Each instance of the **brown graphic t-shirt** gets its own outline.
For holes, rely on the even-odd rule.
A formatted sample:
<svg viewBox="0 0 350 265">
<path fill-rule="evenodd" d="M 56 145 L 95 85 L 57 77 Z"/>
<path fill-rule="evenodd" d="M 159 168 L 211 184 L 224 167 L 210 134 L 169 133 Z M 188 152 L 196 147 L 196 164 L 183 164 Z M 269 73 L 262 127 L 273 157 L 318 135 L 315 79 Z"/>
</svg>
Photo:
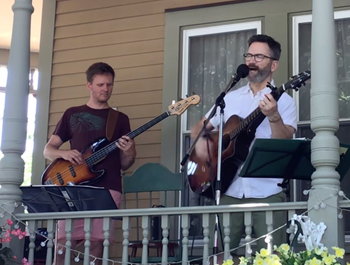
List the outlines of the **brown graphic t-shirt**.
<svg viewBox="0 0 350 265">
<path fill-rule="evenodd" d="M 63 142 L 70 141 L 70 146 L 72 150 L 75 149 L 82 152 L 93 144 L 106 137 L 106 123 L 109 111 L 109 109 L 93 109 L 83 104 L 82 106 L 72 107 L 66 110 L 56 127 L 53 134 L 59 136 Z M 117 148 L 107 155 L 105 159 L 101 161 L 92 168 L 96 171 L 104 168 L 105 172 L 104 175 L 96 181 L 88 184 L 93 186 L 106 188 L 122 192 L 121 183 L 121 176 L 120 172 L 121 168 L 120 157 L 120 150 Z M 119 112 L 117 123 L 111 141 L 114 141 L 130 132 L 130 125 L 128 116 L 121 112 Z"/>
</svg>

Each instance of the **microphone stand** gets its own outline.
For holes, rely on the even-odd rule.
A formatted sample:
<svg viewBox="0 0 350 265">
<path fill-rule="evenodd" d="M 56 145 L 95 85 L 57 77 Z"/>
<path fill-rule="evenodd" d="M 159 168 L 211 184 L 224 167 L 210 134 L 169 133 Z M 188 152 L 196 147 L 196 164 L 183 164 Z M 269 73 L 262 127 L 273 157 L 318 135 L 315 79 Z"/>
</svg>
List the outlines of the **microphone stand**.
<svg viewBox="0 0 350 265">
<path fill-rule="evenodd" d="M 221 163 L 222 143 L 224 116 L 224 111 L 225 105 L 224 98 L 229 90 L 240 80 L 241 76 L 237 74 L 234 74 L 227 85 L 225 89 L 217 98 L 214 106 L 210 114 L 203 124 L 203 126 L 200 132 L 195 139 L 192 144 L 185 156 L 181 162 L 181 167 L 182 165 L 181 171 L 184 171 L 184 166 L 186 163 L 195 146 L 195 145 L 206 129 L 207 125 L 210 120 L 215 114 L 219 106 L 220 108 L 220 116 L 219 133 L 218 152 L 217 175 L 216 185 L 215 198 L 216 205 L 220 205 L 221 189 Z M 219 222 L 219 217 L 217 213 L 216 216 L 214 234 L 214 246 L 213 248 L 214 260 L 213 264 L 217 264 L 218 244 L 218 229 L 220 225 Z"/>
</svg>

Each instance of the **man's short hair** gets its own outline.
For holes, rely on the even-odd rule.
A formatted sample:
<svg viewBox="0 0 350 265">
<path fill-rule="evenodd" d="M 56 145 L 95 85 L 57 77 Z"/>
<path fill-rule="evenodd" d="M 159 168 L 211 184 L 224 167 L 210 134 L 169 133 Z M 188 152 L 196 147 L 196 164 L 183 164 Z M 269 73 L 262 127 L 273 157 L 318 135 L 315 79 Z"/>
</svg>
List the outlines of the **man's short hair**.
<svg viewBox="0 0 350 265">
<path fill-rule="evenodd" d="M 250 46 L 252 43 L 257 42 L 265 43 L 269 46 L 270 52 L 270 56 L 278 61 L 280 59 L 281 51 L 281 47 L 280 43 L 275 40 L 271 37 L 266 35 L 260 34 L 256 35 L 254 35 L 249 38 L 248 42 L 248 46 Z"/>
<path fill-rule="evenodd" d="M 95 76 L 98 75 L 102 75 L 111 74 L 114 82 L 115 74 L 115 73 L 112 67 L 106 63 L 100 62 L 99 62 L 92 64 L 87 70 L 85 74 L 86 74 L 86 78 L 87 82 L 92 83 Z"/>
</svg>

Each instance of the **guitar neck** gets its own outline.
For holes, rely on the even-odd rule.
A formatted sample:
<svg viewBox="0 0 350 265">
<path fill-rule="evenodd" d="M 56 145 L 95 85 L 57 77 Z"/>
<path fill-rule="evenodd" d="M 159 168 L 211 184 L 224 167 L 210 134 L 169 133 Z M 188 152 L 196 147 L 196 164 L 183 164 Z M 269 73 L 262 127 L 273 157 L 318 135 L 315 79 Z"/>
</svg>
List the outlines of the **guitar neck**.
<svg viewBox="0 0 350 265">
<path fill-rule="evenodd" d="M 85 159 L 88 164 L 91 165 L 95 164 L 97 162 L 106 156 L 117 148 L 116 143 L 120 141 L 119 140 L 118 138 L 117 140 L 113 141 L 103 148 L 99 150 L 93 154 L 89 157 Z M 133 131 L 130 132 L 126 135 L 128 136 L 132 139 L 133 139 L 145 131 L 152 127 L 166 118 L 170 116 L 170 113 L 167 111 L 160 115 L 143 125 Z"/>
<path fill-rule="evenodd" d="M 253 124 L 254 124 L 254 128 L 252 129 L 256 129 L 259 126 L 266 116 L 262 113 L 259 107 L 258 106 L 255 110 L 239 123 L 239 124 L 230 134 L 230 138 L 231 140 L 236 138 L 242 131 L 246 129 Z M 284 86 L 281 86 L 281 87 L 271 92 L 271 94 L 274 98 L 277 102 L 281 96 L 284 92 L 285 90 Z"/>
</svg>

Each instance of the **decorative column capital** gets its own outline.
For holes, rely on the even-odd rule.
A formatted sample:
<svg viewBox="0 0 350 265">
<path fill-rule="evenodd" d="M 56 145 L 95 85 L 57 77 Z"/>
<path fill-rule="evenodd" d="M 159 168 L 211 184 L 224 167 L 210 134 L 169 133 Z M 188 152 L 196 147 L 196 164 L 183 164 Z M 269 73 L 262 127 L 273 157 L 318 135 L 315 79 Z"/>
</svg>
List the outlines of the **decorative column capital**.
<svg viewBox="0 0 350 265">
<path fill-rule="evenodd" d="M 15 2 L 12 7 L 13 12 L 17 11 L 18 10 L 23 10 L 28 11 L 31 15 L 34 11 L 34 7 L 32 5 L 32 0 L 15 0 Z"/>
</svg>

